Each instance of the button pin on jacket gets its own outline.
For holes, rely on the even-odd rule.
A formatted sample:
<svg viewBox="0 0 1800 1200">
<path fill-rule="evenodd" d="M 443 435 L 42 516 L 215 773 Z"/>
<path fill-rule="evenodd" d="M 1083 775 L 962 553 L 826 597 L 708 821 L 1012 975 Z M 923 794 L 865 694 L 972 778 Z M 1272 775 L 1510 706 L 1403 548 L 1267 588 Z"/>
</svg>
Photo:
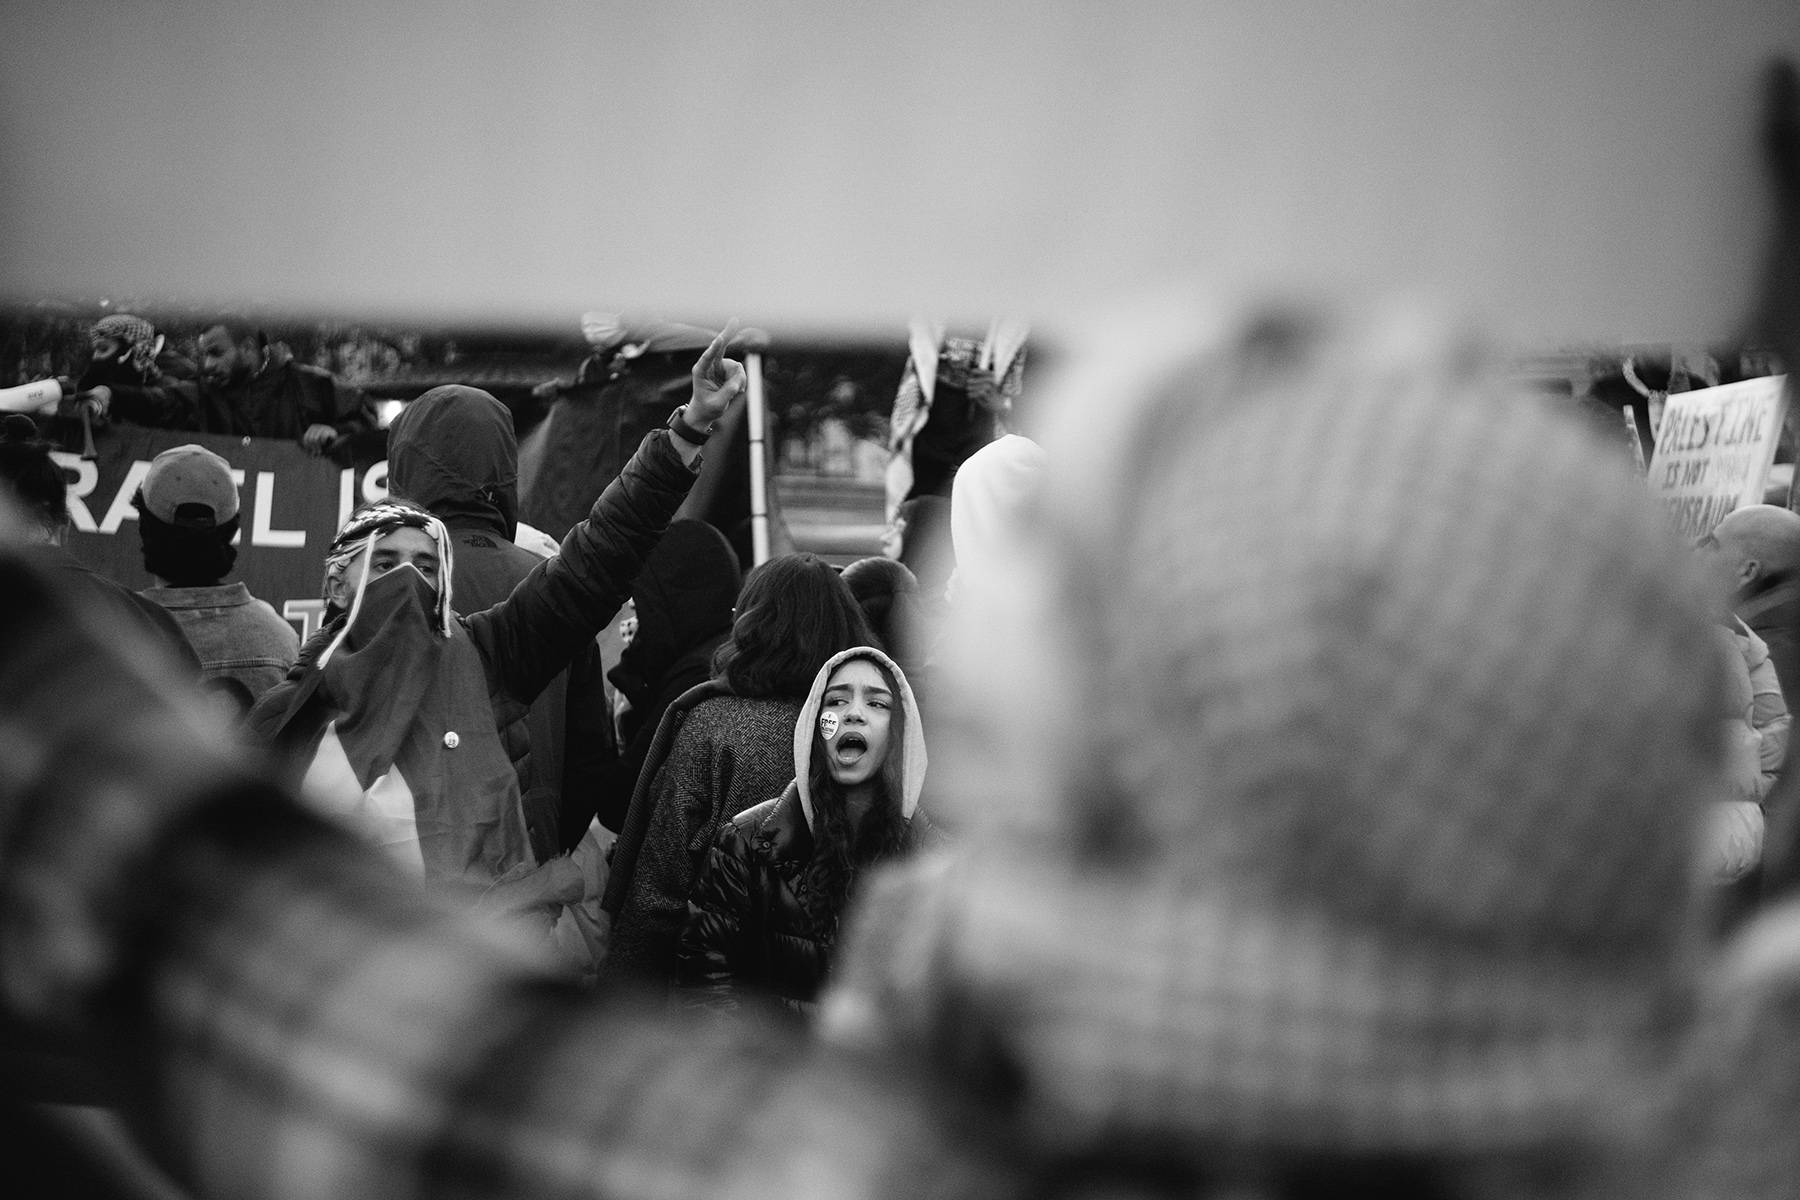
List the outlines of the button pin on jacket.
<svg viewBox="0 0 1800 1200">
<path fill-rule="evenodd" d="M 460 741 L 459 735 L 454 731 L 449 731 L 444 734 L 443 741 L 444 746 L 449 749 L 454 749 L 459 745 Z"/>
</svg>

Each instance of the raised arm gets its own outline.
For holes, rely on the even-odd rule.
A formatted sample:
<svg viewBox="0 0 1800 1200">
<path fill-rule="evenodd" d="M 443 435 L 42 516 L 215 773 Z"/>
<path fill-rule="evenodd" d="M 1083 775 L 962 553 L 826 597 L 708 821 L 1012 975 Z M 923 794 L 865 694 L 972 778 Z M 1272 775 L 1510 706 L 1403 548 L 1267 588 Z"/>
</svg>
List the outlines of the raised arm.
<svg viewBox="0 0 1800 1200">
<path fill-rule="evenodd" d="M 667 429 L 651 431 L 619 476 L 602 493 L 587 518 L 568 533 L 558 554 L 538 566 L 503 603 L 469 618 L 470 633 L 485 649 L 505 692 L 529 703 L 618 610 L 629 594 L 629 586 L 692 487 L 700 467 L 705 433 L 744 389 L 743 365 L 723 356 L 724 345 L 737 327 L 734 320 L 717 336 L 694 364 L 690 400 L 676 416 L 687 437 Z"/>
</svg>

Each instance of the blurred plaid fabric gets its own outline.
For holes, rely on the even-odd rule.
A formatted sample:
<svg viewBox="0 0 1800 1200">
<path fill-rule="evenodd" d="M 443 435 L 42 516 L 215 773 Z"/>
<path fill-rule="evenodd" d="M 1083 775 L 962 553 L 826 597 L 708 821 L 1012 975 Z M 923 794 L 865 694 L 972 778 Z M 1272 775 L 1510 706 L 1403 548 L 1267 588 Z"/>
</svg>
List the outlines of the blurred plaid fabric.
<svg viewBox="0 0 1800 1200">
<path fill-rule="evenodd" d="M 0 921 L 0 994 L 9 1020 L 66 1036 L 117 1085 L 121 1107 L 157 1159 L 198 1195 L 227 1197 L 884 1196 L 1008 1194 L 971 1119 L 908 1068 L 808 1046 L 776 1027 L 667 1021 L 624 1000 L 599 1008 L 517 947 L 510 931 L 428 895 L 377 852 L 301 809 L 258 776 L 194 696 L 184 694 L 149 652 L 92 623 L 82 601 L 0 548 Z M 30 1148 L 15 1146 L 11 1165 L 30 1180 Z"/>
<path fill-rule="evenodd" d="M 962 854 L 869 891 L 826 1014 L 840 1036 L 925 1045 L 952 1070 L 1014 1081 L 1024 1121 L 1050 1154 L 1094 1152 L 1121 1141 L 1354 1154 L 1480 1155 L 1645 1133 L 1688 980 L 1695 817 L 1718 787 L 1719 666 L 1705 624 L 1711 597 L 1642 492 L 1565 417 L 1495 384 L 1463 346 L 1419 323 L 1370 318 L 1332 327 L 1303 315 L 1219 326 L 1201 316 L 1173 337 L 1186 351 L 1145 372 L 1085 377 L 1071 413 L 1043 436 L 1051 467 L 1041 517 L 1015 529 L 1014 553 L 955 614 L 946 666 L 958 677 L 933 736 L 948 823 L 970 839 Z M 1108 421 L 1094 422 L 1092 403 L 1110 381 Z"/>
</svg>

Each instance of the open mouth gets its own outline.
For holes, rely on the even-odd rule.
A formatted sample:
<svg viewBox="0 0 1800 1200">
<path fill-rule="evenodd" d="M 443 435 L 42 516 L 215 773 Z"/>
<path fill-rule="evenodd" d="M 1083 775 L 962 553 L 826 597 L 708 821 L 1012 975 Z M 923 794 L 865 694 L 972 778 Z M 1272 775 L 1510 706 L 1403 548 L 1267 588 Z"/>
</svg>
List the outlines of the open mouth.
<svg viewBox="0 0 1800 1200">
<path fill-rule="evenodd" d="M 851 762 L 861 757 L 868 749 L 867 739 L 860 733 L 848 732 L 838 737 L 834 750 L 834 756 L 841 762 Z"/>
</svg>

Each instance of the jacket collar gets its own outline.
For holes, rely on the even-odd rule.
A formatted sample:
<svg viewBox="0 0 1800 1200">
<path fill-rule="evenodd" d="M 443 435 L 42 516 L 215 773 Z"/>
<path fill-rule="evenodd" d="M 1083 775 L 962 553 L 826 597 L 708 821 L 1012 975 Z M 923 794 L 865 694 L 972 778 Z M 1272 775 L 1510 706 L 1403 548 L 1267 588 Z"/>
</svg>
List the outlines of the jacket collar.
<svg viewBox="0 0 1800 1200">
<path fill-rule="evenodd" d="M 160 586 L 143 589 L 143 595 L 169 609 L 187 609 L 242 606 L 253 600 L 245 582 L 237 582 L 201 587 L 170 587 Z"/>
</svg>

